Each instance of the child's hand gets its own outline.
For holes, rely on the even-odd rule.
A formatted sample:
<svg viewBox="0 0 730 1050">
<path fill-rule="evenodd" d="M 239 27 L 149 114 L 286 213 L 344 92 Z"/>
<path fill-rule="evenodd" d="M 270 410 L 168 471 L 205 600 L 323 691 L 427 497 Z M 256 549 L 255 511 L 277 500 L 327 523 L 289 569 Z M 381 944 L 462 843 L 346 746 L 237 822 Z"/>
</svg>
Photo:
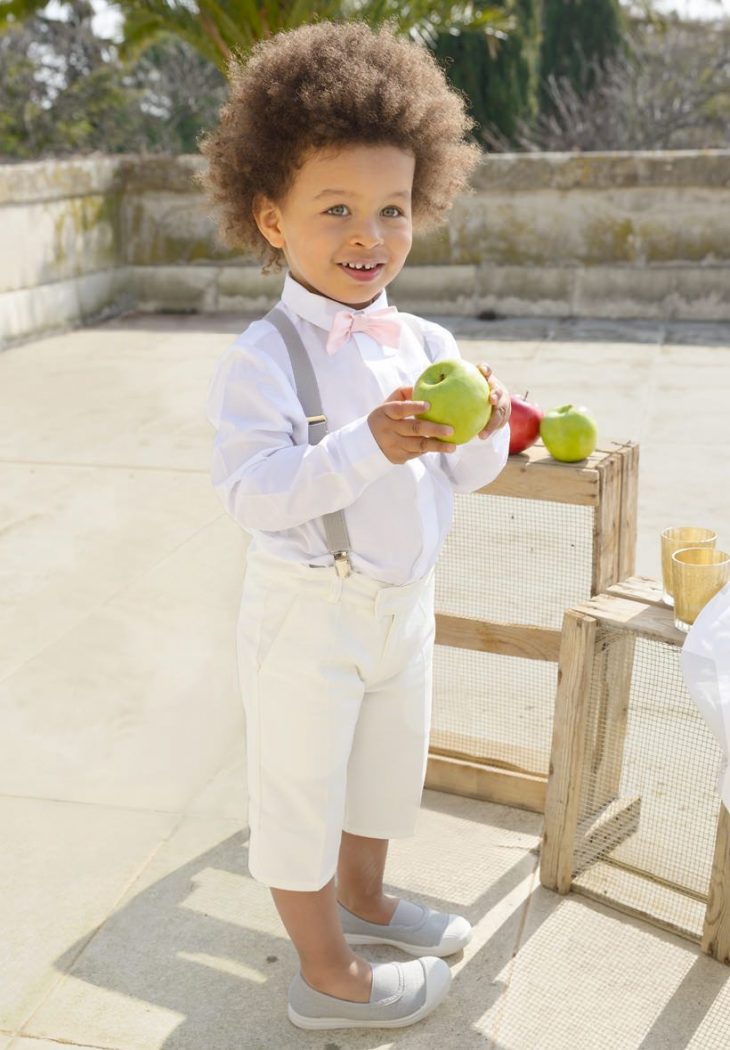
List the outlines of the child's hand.
<svg viewBox="0 0 730 1050">
<path fill-rule="evenodd" d="M 508 422 L 511 412 L 511 403 L 509 393 L 493 373 L 491 367 L 483 361 L 476 366 L 487 380 L 492 391 L 490 398 L 493 408 L 490 418 L 485 428 L 478 435 L 480 439 L 485 439 L 493 432 L 502 427 Z"/>
<path fill-rule="evenodd" d="M 368 423 L 378 445 L 389 460 L 397 464 L 402 464 L 427 452 L 453 452 L 457 446 L 435 438 L 436 433 L 446 436 L 454 432 L 451 426 L 413 418 L 426 410 L 426 403 L 421 401 L 411 401 L 413 387 L 402 387 L 394 391 L 385 402 L 374 409 L 368 416 Z"/>
</svg>

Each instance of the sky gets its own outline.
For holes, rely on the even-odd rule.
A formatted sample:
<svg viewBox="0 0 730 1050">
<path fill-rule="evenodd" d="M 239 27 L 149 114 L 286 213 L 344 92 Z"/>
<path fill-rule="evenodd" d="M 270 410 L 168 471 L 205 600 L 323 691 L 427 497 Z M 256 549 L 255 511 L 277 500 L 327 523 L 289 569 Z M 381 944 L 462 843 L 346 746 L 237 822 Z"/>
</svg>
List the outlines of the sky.
<svg viewBox="0 0 730 1050">
<path fill-rule="evenodd" d="M 730 15 L 730 0 L 690 0 L 656 0 L 655 7 L 662 12 L 676 11 L 681 17 L 699 19 L 712 19 Z"/>
<path fill-rule="evenodd" d="M 654 6 L 658 11 L 668 13 L 674 11 L 683 18 L 702 19 L 713 19 L 721 17 L 730 17 L 730 0 L 654 0 Z M 92 23 L 94 31 L 97 35 L 110 38 L 114 37 L 120 22 L 119 14 L 104 0 L 92 0 L 92 5 L 97 13 Z M 50 3 L 49 10 L 54 6 Z"/>
</svg>

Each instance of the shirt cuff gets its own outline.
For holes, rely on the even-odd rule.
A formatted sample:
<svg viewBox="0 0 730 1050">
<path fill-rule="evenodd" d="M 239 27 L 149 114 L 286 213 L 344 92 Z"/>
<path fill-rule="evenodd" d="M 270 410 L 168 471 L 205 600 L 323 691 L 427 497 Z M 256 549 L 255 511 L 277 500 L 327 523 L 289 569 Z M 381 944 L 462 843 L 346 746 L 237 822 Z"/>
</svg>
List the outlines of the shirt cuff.
<svg viewBox="0 0 730 1050">
<path fill-rule="evenodd" d="M 389 460 L 378 444 L 372 432 L 367 417 L 362 417 L 338 429 L 338 435 L 342 450 L 357 475 L 365 481 L 369 482 L 374 481 L 385 474 L 396 465 Z"/>
</svg>

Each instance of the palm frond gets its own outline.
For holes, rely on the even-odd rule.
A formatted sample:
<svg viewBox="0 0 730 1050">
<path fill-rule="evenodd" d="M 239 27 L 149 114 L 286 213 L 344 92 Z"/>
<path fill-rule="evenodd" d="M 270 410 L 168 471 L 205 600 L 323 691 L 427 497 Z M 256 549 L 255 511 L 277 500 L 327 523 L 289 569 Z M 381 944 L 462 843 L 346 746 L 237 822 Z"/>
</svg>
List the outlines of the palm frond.
<svg viewBox="0 0 730 1050">
<path fill-rule="evenodd" d="M 439 33 L 478 30 L 485 34 L 491 47 L 496 47 L 515 27 L 514 16 L 493 4 L 479 10 L 472 2 L 444 0 L 347 0 L 115 0 L 124 17 L 123 40 L 119 47 L 120 59 L 129 62 L 167 33 L 183 39 L 226 74 L 231 54 L 245 56 L 257 41 L 315 20 L 349 21 L 357 19 L 374 26 L 390 20 L 397 31 L 428 46 L 433 45 Z M 46 5 L 47 0 L 0 0 L 0 32 L 34 14 Z"/>
<path fill-rule="evenodd" d="M 119 58 L 125 62 L 131 62 L 165 35 L 173 35 L 186 41 L 202 55 L 225 72 L 225 65 L 222 61 L 218 49 L 214 47 L 208 38 L 201 33 L 199 24 L 191 12 L 181 8 L 173 10 L 168 9 L 166 13 L 147 9 L 155 4 L 158 8 L 165 6 L 164 0 L 154 0 L 144 5 L 132 4 L 126 5 L 127 11 L 123 26 L 123 40 L 119 47 Z"/>
<path fill-rule="evenodd" d="M 262 34 L 263 25 L 259 8 L 255 0 L 201 0 L 196 0 L 200 12 L 206 14 L 218 27 L 223 38 L 229 42 L 234 42 L 241 38 L 260 39 Z"/>
<path fill-rule="evenodd" d="M 253 0 L 241 0 L 241 5 L 247 8 L 246 17 L 234 18 L 218 0 L 197 0 L 199 9 L 199 21 L 202 30 L 219 52 L 223 64 L 220 68 L 225 68 L 233 51 L 247 51 L 254 41 L 261 38 L 262 25 L 259 13 Z"/>
</svg>

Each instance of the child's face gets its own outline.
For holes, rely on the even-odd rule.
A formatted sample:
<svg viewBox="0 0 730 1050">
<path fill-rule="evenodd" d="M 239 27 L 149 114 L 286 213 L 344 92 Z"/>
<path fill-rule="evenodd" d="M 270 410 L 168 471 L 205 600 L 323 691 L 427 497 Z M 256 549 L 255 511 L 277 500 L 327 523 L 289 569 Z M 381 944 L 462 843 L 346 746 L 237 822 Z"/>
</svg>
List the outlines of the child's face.
<svg viewBox="0 0 730 1050">
<path fill-rule="evenodd" d="M 296 171 L 293 183 L 285 199 L 277 204 L 262 197 L 255 214 L 259 229 L 273 246 L 283 249 L 291 276 L 308 289 L 356 309 L 365 308 L 402 269 L 412 244 L 411 196 L 415 165 L 414 154 L 389 145 L 359 145 L 332 151 L 310 151 L 301 167 Z M 380 265 L 367 280 L 342 267 L 344 262 L 376 262 Z"/>
</svg>

